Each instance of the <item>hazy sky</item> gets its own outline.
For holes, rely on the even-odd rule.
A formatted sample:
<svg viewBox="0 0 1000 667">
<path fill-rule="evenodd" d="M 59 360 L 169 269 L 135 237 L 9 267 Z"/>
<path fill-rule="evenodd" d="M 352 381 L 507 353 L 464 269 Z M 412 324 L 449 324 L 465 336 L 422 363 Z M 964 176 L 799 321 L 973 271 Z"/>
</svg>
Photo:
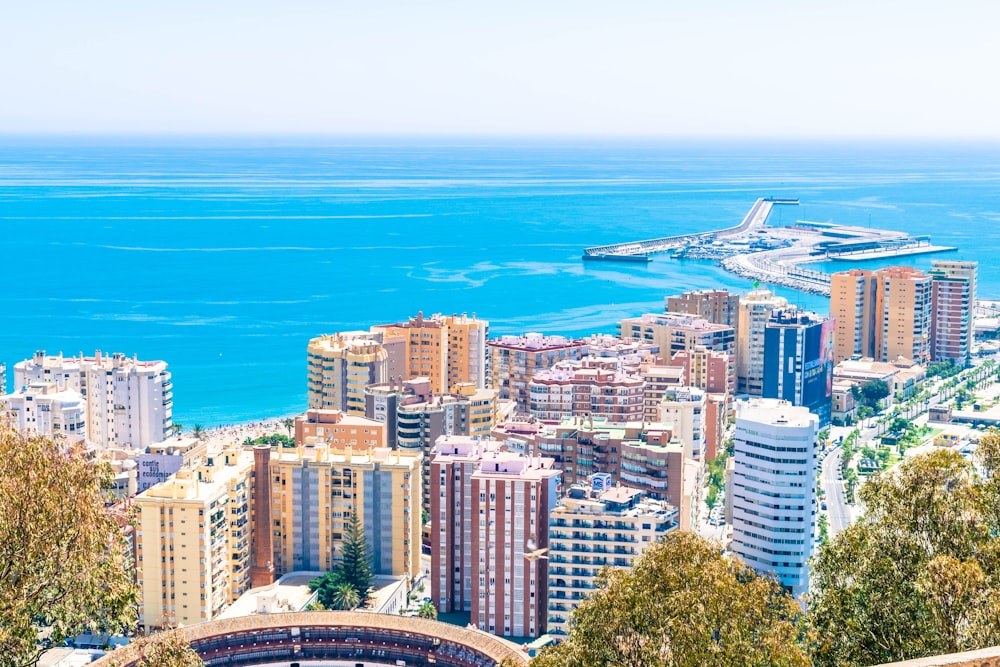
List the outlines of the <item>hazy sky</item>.
<svg viewBox="0 0 1000 667">
<path fill-rule="evenodd" d="M 1000 2 L 702 0 L 534 2 L 328 0 L 315 2 L 230 0 L 6 1 L 0 9 L 0 133 L 53 132 L 197 132 L 751 136 L 1000 137 Z"/>
</svg>

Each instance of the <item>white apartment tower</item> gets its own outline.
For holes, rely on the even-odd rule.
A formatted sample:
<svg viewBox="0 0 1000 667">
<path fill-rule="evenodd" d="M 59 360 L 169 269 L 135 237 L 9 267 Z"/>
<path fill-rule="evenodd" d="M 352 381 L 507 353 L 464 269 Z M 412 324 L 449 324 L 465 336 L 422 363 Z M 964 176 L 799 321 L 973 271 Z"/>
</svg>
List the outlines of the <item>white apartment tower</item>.
<svg viewBox="0 0 1000 667">
<path fill-rule="evenodd" d="M 695 387 L 684 386 L 671 388 L 666 390 L 660 406 L 661 414 L 660 422 L 673 424 L 673 435 L 690 447 L 692 458 L 699 460 L 704 460 L 706 434 L 705 429 L 705 420 L 707 404 L 707 393 Z"/>
<path fill-rule="evenodd" d="M 140 361 L 135 357 L 129 358 L 120 353 L 105 356 L 98 350 L 92 358 L 81 356 L 66 358 L 61 355 L 47 356 L 44 351 L 38 351 L 32 358 L 16 363 L 14 370 L 15 387 L 20 388 L 38 382 L 53 382 L 62 390 L 70 390 L 82 396 L 85 402 L 87 440 L 102 448 L 142 448 L 165 439 L 170 433 L 172 425 L 172 383 L 164 361 Z"/>
<path fill-rule="evenodd" d="M 50 437 L 61 436 L 71 440 L 86 438 L 86 407 L 83 398 L 76 392 L 69 390 L 62 390 L 53 382 L 39 382 L 22 388 L 18 391 L 0 398 L 0 415 L 8 415 L 19 432 L 28 435 L 34 434 Z"/>
<path fill-rule="evenodd" d="M 797 597 L 808 592 L 809 582 L 807 561 L 812 556 L 816 505 L 815 488 L 818 417 L 807 409 L 779 399 L 753 399 L 737 402 L 734 464 L 731 498 L 733 530 L 732 551 L 758 572 L 773 574 L 787 590 Z"/>
</svg>

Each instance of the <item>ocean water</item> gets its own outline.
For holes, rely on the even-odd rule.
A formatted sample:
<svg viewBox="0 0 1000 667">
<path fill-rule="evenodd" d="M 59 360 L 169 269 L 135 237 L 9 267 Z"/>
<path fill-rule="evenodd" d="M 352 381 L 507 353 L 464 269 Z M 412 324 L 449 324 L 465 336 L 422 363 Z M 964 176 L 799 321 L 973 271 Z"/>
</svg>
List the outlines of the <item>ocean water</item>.
<svg viewBox="0 0 1000 667">
<path fill-rule="evenodd" d="M 312 336 L 404 319 L 417 312 L 474 313 L 490 321 L 492 334 L 536 331 L 577 335 L 612 331 L 620 318 L 662 309 L 664 296 L 696 288 L 750 289 L 750 284 L 710 263 L 657 257 L 650 265 L 581 262 L 584 246 L 719 228 L 736 224 L 760 195 L 800 197 L 800 207 L 779 207 L 771 222 L 785 225 L 800 219 L 901 229 L 961 249 L 949 256 L 980 260 L 980 294 L 1000 297 L 1000 271 L 993 259 L 1000 245 L 1000 149 L 996 146 L 801 145 L 503 141 L 156 139 L 0 139 L 0 224 L 4 248 L 0 260 L 0 361 L 10 366 L 38 349 L 68 354 L 118 351 L 167 361 L 174 375 L 175 421 L 206 426 L 294 413 L 305 408 L 305 345 Z M 825 313 L 827 299 L 781 290 L 793 302 Z M 927 267 L 930 257 L 914 257 L 895 262 Z"/>
</svg>

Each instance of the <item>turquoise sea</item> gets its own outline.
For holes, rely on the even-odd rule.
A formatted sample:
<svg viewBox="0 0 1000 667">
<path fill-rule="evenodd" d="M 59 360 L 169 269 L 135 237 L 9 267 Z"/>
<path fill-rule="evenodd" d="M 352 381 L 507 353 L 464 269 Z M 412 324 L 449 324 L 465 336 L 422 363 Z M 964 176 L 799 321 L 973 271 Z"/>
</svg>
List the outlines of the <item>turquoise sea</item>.
<svg viewBox="0 0 1000 667">
<path fill-rule="evenodd" d="M 536 331 L 575 334 L 610 332 L 621 317 L 662 310 L 663 296 L 694 288 L 751 286 L 708 262 L 657 259 L 649 265 L 581 262 L 582 247 L 736 225 L 759 195 L 800 197 L 800 207 L 782 207 L 771 222 L 786 224 L 801 219 L 901 229 L 961 249 L 950 256 L 980 260 L 980 294 L 1000 298 L 1000 269 L 993 259 L 1000 245 L 1000 147 L 992 146 L 634 142 L 582 142 L 360 139 L 347 140 L 0 138 L 0 222 L 4 247 L 0 261 L 0 361 L 10 366 L 38 349 L 69 354 L 118 351 L 168 361 L 175 382 L 175 421 L 213 425 L 294 413 L 305 408 L 305 345 L 311 336 L 404 319 L 417 312 L 473 313 L 490 321 L 492 334 Z M 826 312 L 826 299 L 784 291 L 796 303 Z M 930 257 L 914 257 L 904 262 L 926 267 Z"/>
</svg>

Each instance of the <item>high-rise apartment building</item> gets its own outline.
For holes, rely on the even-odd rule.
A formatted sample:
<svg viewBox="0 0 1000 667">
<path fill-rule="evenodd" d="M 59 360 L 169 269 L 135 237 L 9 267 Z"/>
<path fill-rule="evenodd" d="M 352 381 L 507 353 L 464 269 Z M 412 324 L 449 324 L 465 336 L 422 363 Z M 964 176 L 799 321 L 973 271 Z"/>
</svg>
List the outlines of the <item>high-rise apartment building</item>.
<svg viewBox="0 0 1000 667">
<path fill-rule="evenodd" d="M 457 384 L 469 383 L 478 388 L 486 388 L 488 381 L 486 370 L 486 344 L 488 329 L 488 322 L 466 314 L 447 316 L 436 314 L 428 318 L 421 313 L 405 322 L 373 326 L 370 331 L 382 335 L 385 341 L 402 341 L 403 379 L 428 378 L 432 391 L 437 394 L 447 393 Z"/>
<path fill-rule="evenodd" d="M 876 354 L 876 333 L 880 320 L 878 310 L 878 280 L 875 271 L 858 269 L 831 274 L 831 316 L 835 322 L 834 345 L 834 362 L 838 363 L 844 360 L 854 358 L 871 357 Z"/>
<path fill-rule="evenodd" d="M 930 360 L 930 344 L 932 301 L 932 288 L 930 275 L 909 267 L 890 267 L 877 271 L 879 284 L 879 310 L 881 314 L 880 327 L 876 330 L 877 360 L 891 361 L 900 356 L 923 364 Z"/>
<path fill-rule="evenodd" d="M 970 363 L 974 333 L 974 313 L 976 301 L 978 263 L 973 261 L 932 260 L 930 274 L 932 281 L 932 319 L 930 356 L 933 361 L 952 361 L 963 367 Z"/>
<path fill-rule="evenodd" d="M 802 311 L 787 311 L 775 310 L 765 326 L 765 366 L 764 397 L 788 400 L 792 405 L 804 406 L 817 415 L 821 425 L 829 424 L 832 404 L 833 336 L 833 321 L 815 314 Z"/>
<path fill-rule="evenodd" d="M 308 407 L 312 409 L 337 410 L 350 414 L 363 416 L 365 412 L 365 388 L 369 385 L 387 381 L 388 354 L 376 335 L 366 332 L 347 332 L 317 337 L 309 341 L 307 353 L 308 395 Z"/>
<path fill-rule="evenodd" d="M 136 496 L 133 502 L 136 513 L 136 570 L 141 597 L 139 623 L 147 628 L 194 624 L 214 619 L 251 586 L 250 503 L 253 463 L 253 454 L 235 446 L 209 454 L 201 465 L 182 469 L 169 479 L 153 486 Z"/>
<path fill-rule="evenodd" d="M 770 318 L 771 312 L 776 309 L 787 309 L 787 299 L 776 296 L 767 289 L 754 289 L 740 299 L 737 330 L 738 334 L 738 342 L 735 362 L 737 383 L 736 393 L 762 397 L 764 384 L 764 334 L 766 323 Z"/>
<path fill-rule="evenodd" d="M 422 453 L 397 450 L 362 443 L 362 424 L 354 425 L 346 415 L 341 422 L 325 427 L 335 429 L 334 438 L 327 442 L 310 435 L 295 449 L 281 448 L 273 451 L 268 462 L 271 502 L 270 506 L 274 572 L 278 576 L 297 570 L 329 571 L 341 560 L 343 535 L 352 515 L 357 514 L 367 538 L 373 573 L 414 578 L 420 572 L 421 474 Z"/>
<path fill-rule="evenodd" d="M 625 319 L 618 325 L 621 338 L 651 342 L 659 347 L 659 358 L 661 363 L 667 364 L 677 352 L 691 350 L 696 346 L 701 345 L 708 349 L 733 354 L 736 346 L 735 330 L 733 326 L 713 323 L 705 319 L 670 313 L 658 314 L 649 312 L 639 317 Z"/>
<path fill-rule="evenodd" d="M 680 314 L 704 319 L 710 322 L 730 326 L 738 330 L 739 296 L 731 293 L 726 290 L 717 289 L 713 290 L 697 290 L 686 292 L 680 295 L 667 297 L 665 301 L 665 312 Z"/>
<path fill-rule="evenodd" d="M 487 344 L 488 354 L 488 362 L 492 386 L 497 393 L 499 399 L 511 399 L 515 401 L 519 412 L 527 412 L 529 400 L 528 384 L 533 376 L 539 371 L 550 369 L 558 362 L 565 360 L 578 360 L 586 356 L 586 341 L 569 339 L 563 336 L 548 336 L 537 333 L 529 333 L 521 336 L 504 336 L 490 340 Z"/>
<path fill-rule="evenodd" d="M 432 560 L 432 599 L 440 610 L 469 609 L 472 624 L 485 631 L 502 636 L 534 637 L 545 633 L 547 613 L 547 561 L 532 555 L 548 547 L 548 517 L 559 496 L 561 473 L 552 467 L 552 459 L 499 450 L 496 442 L 444 437 L 438 445 L 431 466 L 433 488 L 431 512 L 433 553 Z"/>
<path fill-rule="evenodd" d="M 660 417 L 660 405 L 664 395 L 669 388 L 687 385 L 687 370 L 683 366 L 655 365 L 651 364 L 641 368 L 640 376 L 643 381 L 643 421 L 650 422 L 657 422 Z"/>
<path fill-rule="evenodd" d="M 496 412 L 495 390 L 491 389 L 478 389 L 470 384 L 461 384 L 454 387 L 459 393 L 433 394 L 426 379 L 421 378 L 406 383 L 407 389 L 413 392 L 399 403 L 396 414 L 397 431 L 396 436 L 397 449 L 422 453 L 425 462 L 430 460 L 432 450 L 439 437 L 446 435 L 461 435 L 484 438 L 488 437 L 495 422 Z M 423 495 L 420 507 L 430 510 L 430 478 L 429 465 L 423 465 Z"/>
<path fill-rule="evenodd" d="M 678 387 L 667 390 L 661 405 L 661 423 L 672 425 L 672 435 L 690 446 L 692 458 L 705 461 L 707 397 L 706 391 L 695 387 Z"/>
<path fill-rule="evenodd" d="M 571 416 L 590 416 L 604 418 L 614 422 L 625 422 L 641 420 L 643 413 L 643 381 L 640 377 L 627 375 L 617 370 L 616 359 L 587 358 L 579 362 L 563 362 L 554 369 L 539 371 L 529 383 L 529 409 L 532 416 L 547 420 L 558 420 Z"/>
<path fill-rule="evenodd" d="M 140 361 L 120 353 L 105 356 L 98 350 L 93 357 L 80 356 L 65 358 L 61 354 L 48 356 L 39 350 L 32 358 L 16 363 L 14 370 L 15 387 L 20 388 L 37 382 L 54 382 L 60 389 L 74 391 L 84 398 L 86 409 L 86 432 L 88 441 L 102 448 L 141 448 L 164 439 L 171 433 L 173 400 L 171 376 L 164 361 Z"/>
<path fill-rule="evenodd" d="M 35 434 L 50 437 L 63 437 L 70 441 L 86 439 L 86 400 L 77 392 L 70 390 L 61 390 L 55 382 L 35 382 L 11 394 L 0 396 L 0 416 L 9 416 L 15 428 L 26 435 Z"/>
<path fill-rule="evenodd" d="M 732 354 L 708 349 L 702 346 L 695 346 L 693 349 L 677 352 L 669 363 L 670 366 L 678 366 L 685 369 L 684 383 L 712 393 L 725 393 L 731 396 L 735 394 L 736 388 L 736 380 L 734 358 Z"/>
<path fill-rule="evenodd" d="M 594 590 L 597 574 L 605 567 L 629 567 L 635 559 L 669 532 L 678 528 L 678 510 L 667 503 L 644 498 L 640 490 L 614 485 L 609 474 L 594 474 L 588 483 L 573 486 L 550 514 L 549 525 L 548 584 L 548 634 L 564 636 L 568 633 L 569 618 L 580 602 Z"/>
<path fill-rule="evenodd" d="M 815 490 L 818 418 L 807 409 L 777 399 L 753 399 L 737 402 L 734 465 L 728 504 L 732 509 L 733 536 L 731 550 L 757 572 L 771 573 L 796 597 L 808 593 L 809 581 L 807 562 L 813 552 L 816 502 Z"/>
<path fill-rule="evenodd" d="M 925 364 L 930 358 L 932 313 L 932 283 L 929 275 L 910 267 L 890 267 L 872 271 L 856 269 L 835 274 L 831 278 L 831 315 L 836 321 L 835 362 L 854 357 L 871 357 L 878 361 L 892 361 L 901 357 Z"/>
</svg>

